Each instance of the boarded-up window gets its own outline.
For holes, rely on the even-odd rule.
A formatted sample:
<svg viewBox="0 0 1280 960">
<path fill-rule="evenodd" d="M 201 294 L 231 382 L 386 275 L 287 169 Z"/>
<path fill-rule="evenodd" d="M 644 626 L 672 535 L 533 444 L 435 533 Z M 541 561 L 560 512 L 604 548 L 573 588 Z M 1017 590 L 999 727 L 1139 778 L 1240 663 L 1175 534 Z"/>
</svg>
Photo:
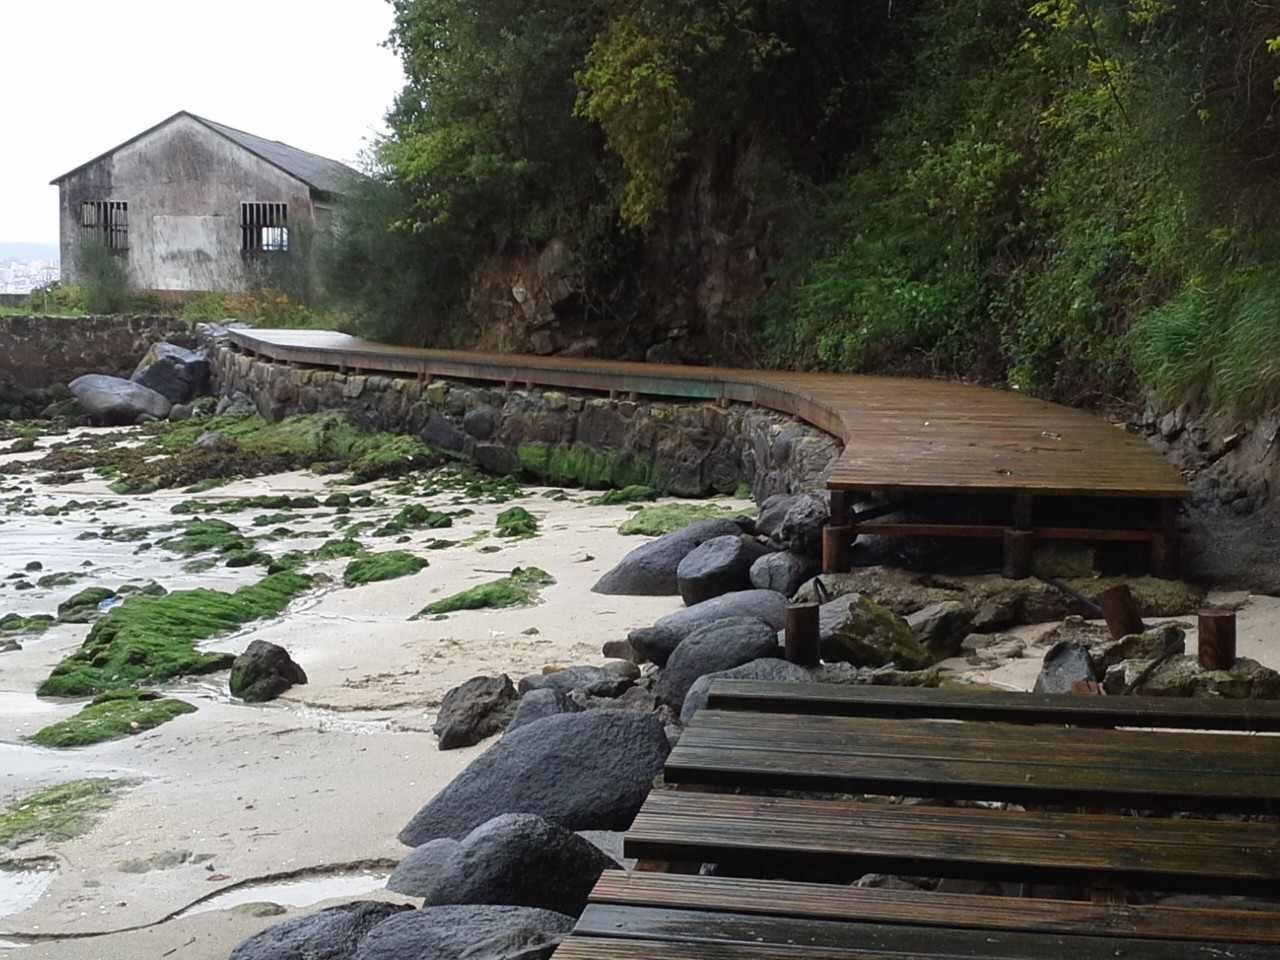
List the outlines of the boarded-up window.
<svg viewBox="0 0 1280 960">
<path fill-rule="evenodd" d="M 81 204 L 81 235 L 84 240 L 103 243 L 110 250 L 122 252 L 128 250 L 128 202 L 118 201 L 86 201 Z"/>
<path fill-rule="evenodd" d="M 241 202 L 242 250 L 248 253 L 288 251 L 287 203 L 272 202 Z"/>
</svg>

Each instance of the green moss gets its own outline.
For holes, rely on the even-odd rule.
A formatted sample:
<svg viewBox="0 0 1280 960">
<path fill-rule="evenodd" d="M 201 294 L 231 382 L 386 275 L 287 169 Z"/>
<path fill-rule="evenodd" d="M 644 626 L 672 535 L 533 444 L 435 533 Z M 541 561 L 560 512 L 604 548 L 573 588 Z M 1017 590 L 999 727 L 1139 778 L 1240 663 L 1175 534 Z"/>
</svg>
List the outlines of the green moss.
<svg viewBox="0 0 1280 960">
<path fill-rule="evenodd" d="M 296 514 L 290 513 L 274 513 L 256 516 L 252 521 L 252 526 L 270 526 L 291 523 L 303 519 Z"/>
<path fill-rule="evenodd" d="M 292 572 L 280 572 L 229 594 L 206 589 L 177 591 L 163 597 L 137 596 L 114 608 L 92 628 L 80 649 L 59 663 L 36 691 L 40 696 L 86 696 L 123 686 L 158 682 L 190 674 L 204 674 L 229 667 L 234 658 L 233 654 L 196 651 L 194 643 L 233 630 L 248 622 L 280 613 L 293 598 L 309 587 L 311 579 Z"/>
<path fill-rule="evenodd" d="M 624 535 L 637 534 L 656 536 L 674 531 L 699 520 L 729 517 L 739 515 L 744 511 L 709 503 L 675 503 L 643 508 L 619 526 L 619 533 Z"/>
<path fill-rule="evenodd" d="M 259 565 L 268 566 L 273 563 L 273 558 L 268 554 L 262 551 L 251 549 L 232 549 L 223 554 L 223 565 L 229 568 L 238 568 Z"/>
<path fill-rule="evenodd" d="M 78 580 L 83 578 L 84 574 L 71 572 L 61 572 L 50 574 L 40 577 L 37 581 L 38 586 L 44 588 L 48 588 L 72 585 Z"/>
<path fill-rule="evenodd" d="M 42 837 L 53 842 L 64 841 L 83 834 L 91 828 L 98 814 L 113 804 L 117 792 L 129 785 L 128 781 L 98 778 L 75 780 L 42 790 L 12 802 L 0 817 L 0 846 L 11 848 Z"/>
<path fill-rule="evenodd" d="M 340 557 L 351 557 L 359 555 L 363 551 L 363 547 L 357 540 L 346 538 L 329 540 L 324 543 L 313 552 L 316 559 L 332 559 Z"/>
<path fill-rule="evenodd" d="M 206 477 L 186 487 L 183 492 L 195 494 L 204 492 L 208 490 L 223 486 L 231 482 L 231 478 L 225 477 Z"/>
<path fill-rule="evenodd" d="M 435 496 L 444 493 L 459 493 L 470 502 L 503 503 L 520 496 L 522 491 L 519 481 L 510 475 L 494 476 L 483 473 L 471 465 L 459 464 L 440 467 L 431 471 L 420 492 L 423 497 Z"/>
<path fill-rule="evenodd" d="M 33 437 L 20 437 L 11 443 L 7 449 L 8 453 L 23 453 L 33 451 L 36 447 L 36 439 Z"/>
<path fill-rule="evenodd" d="M 522 507 L 516 506 L 500 512 L 496 519 L 496 528 L 498 536 L 506 538 L 529 538 L 537 535 L 538 521 Z"/>
<path fill-rule="evenodd" d="M 101 587 L 88 587 L 78 592 L 58 605 L 57 611 L 59 620 L 63 622 L 86 622 L 86 618 L 96 613 L 100 603 L 115 596 L 115 591 Z"/>
<path fill-rule="evenodd" d="M 54 617 L 44 614 L 38 614 L 31 617 L 24 617 L 14 613 L 10 613 L 0 616 L 0 633 L 10 634 L 21 633 L 42 633 L 57 622 Z"/>
<path fill-rule="evenodd" d="M 344 572 L 344 583 L 349 587 L 372 582 L 394 579 L 416 573 L 428 566 L 427 560 L 404 551 L 390 551 L 370 554 L 351 560 Z"/>
<path fill-rule="evenodd" d="M 507 577 L 479 585 L 426 605 L 413 619 L 461 610 L 508 607 L 530 603 L 536 598 L 541 587 L 555 583 L 554 578 L 539 568 L 531 567 L 525 569 L 517 568 Z"/>
<path fill-rule="evenodd" d="M 213 558 L 198 558 L 185 562 L 182 566 L 183 571 L 189 573 L 199 573 L 211 569 L 217 565 L 217 560 Z"/>
<path fill-rule="evenodd" d="M 632 485 L 619 489 L 610 490 L 599 495 L 588 498 L 586 502 L 592 505 L 612 505 L 626 503 L 656 500 L 662 493 L 651 486 L 643 485 Z"/>
<path fill-rule="evenodd" d="M 412 529 L 438 529 L 452 526 L 452 517 L 445 513 L 414 504 L 405 507 L 385 524 L 374 531 L 374 535 L 380 537 L 400 535 Z"/>
<path fill-rule="evenodd" d="M 251 510 L 294 510 L 318 508 L 320 504 L 314 496 L 261 495 L 249 497 L 243 497 L 225 501 L 191 500 L 182 501 L 170 508 L 170 512 L 177 514 L 235 513 Z"/>
<path fill-rule="evenodd" d="M 665 491 L 668 485 L 651 461 L 632 452 L 594 449 L 579 445 L 571 447 L 541 444 L 527 444 L 518 446 L 517 457 L 522 470 L 548 483 L 557 484 L 571 483 L 594 488 L 624 488 L 628 486 L 644 485 Z"/>
<path fill-rule="evenodd" d="M 208 551 L 224 552 L 252 549 L 252 540 L 245 538 L 234 524 L 218 519 L 194 519 L 181 523 L 182 534 L 160 539 L 158 545 L 170 551 L 188 556 Z"/>
<path fill-rule="evenodd" d="M 151 729 L 180 715 L 197 711 L 196 707 L 181 700 L 161 697 L 153 692 L 127 689 L 108 691 L 98 696 L 75 716 L 42 729 L 28 738 L 30 742 L 49 747 L 67 747 L 84 746 L 122 738 Z"/>
</svg>

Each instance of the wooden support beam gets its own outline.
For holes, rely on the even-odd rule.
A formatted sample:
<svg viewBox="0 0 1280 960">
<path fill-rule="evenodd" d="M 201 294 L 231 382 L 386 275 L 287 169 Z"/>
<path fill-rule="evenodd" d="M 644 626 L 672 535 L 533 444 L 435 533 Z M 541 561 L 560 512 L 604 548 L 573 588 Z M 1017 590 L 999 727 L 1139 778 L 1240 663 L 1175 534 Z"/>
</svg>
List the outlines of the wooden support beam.
<svg viewBox="0 0 1280 960">
<path fill-rule="evenodd" d="M 1236 663 L 1236 615 L 1234 611 L 1219 609 L 1201 612 L 1198 617 L 1198 661 L 1201 666 L 1210 670 L 1228 670 Z"/>
<path fill-rule="evenodd" d="M 829 495 L 829 510 L 832 524 L 841 525 L 847 525 L 850 521 L 853 499 L 850 491 L 840 490 L 830 490 Z"/>
<path fill-rule="evenodd" d="M 1099 593 L 1095 598 L 1095 602 L 1101 610 L 1113 640 L 1117 640 L 1124 636 L 1145 632 L 1146 627 L 1141 617 L 1137 602 L 1127 584 L 1120 584 Z"/>
<path fill-rule="evenodd" d="M 1180 543 L 1177 535 L 1162 532 L 1153 535 L 1151 542 L 1151 567 L 1153 575 L 1158 578 L 1172 580 L 1178 577 L 1180 562 Z"/>
<path fill-rule="evenodd" d="M 788 661 L 804 667 L 813 667 L 818 665 L 820 657 L 819 612 L 820 605 L 816 603 L 791 603 L 787 609 L 785 625 L 785 657 Z"/>
<path fill-rule="evenodd" d="M 823 573 L 848 572 L 851 566 L 851 550 L 854 533 L 853 527 L 841 524 L 829 524 L 823 528 Z"/>
<path fill-rule="evenodd" d="M 1015 496 L 1014 507 L 1014 525 L 1017 530 L 1027 530 L 1032 528 L 1033 503 L 1031 495 L 1024 493 L 1020 493 Z"/>
<path fill-rule="evenodd" d="M 1007 529 L 1003 534 L 1002 576 L 1007 579 L 1021 580 L 1030 576 L 1032 556 L 1034 548 L 1035 536 L 1034 532 L 1027 530 Z"/>
</svg>

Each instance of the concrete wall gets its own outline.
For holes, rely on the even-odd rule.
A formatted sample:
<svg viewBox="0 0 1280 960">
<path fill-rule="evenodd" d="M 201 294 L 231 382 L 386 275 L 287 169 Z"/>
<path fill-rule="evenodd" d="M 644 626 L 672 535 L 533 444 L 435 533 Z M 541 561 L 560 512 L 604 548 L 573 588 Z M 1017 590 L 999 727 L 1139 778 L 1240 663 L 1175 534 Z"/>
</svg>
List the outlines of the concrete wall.
<svg viewBox="0 0 1280 960">
<path fill-rule="evenodd" d="M 265 257 L 298 255 L 297 231 L 314 225 L 310 187 L 189 117 L 180 116 L 80 170 L 60 183 L 60 221 L 62 282 L 77 284 L 76 255 L 81 236 L 81 203 L 88 201 L 127 201 L 129 248 L 125 256 L 132 284 L 139 289 L 167 291 L 239 291 L 254 285 Z M 286 253 L 265 253 L 246 261 L 241 252 L 241 202 L 287 202 L 292 250 Z"/>
</svg>

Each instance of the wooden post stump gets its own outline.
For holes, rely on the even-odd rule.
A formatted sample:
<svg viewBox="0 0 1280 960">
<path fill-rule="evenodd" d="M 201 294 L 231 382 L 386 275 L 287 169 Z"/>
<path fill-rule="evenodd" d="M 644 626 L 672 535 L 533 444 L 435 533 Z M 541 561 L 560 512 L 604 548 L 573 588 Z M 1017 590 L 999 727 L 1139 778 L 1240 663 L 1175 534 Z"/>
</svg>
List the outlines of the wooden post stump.
<svg viewBox="0 0 1280 960">
<path fill-rule="evenodd" d="M 1124 636 L 1144 632 L 1146 628 L 1141 618 L 1139 607 L 1127 584 L 1120 584 L 1102 592 L 1095 597 L 1095 601 L 1102 612 L 1113 640 L 1117 640 Z"/>
<path fill-rule="evenodd" d="M 829 524 L 823 528 L 823 573 L 849 572 L 851 564 L 851 551 L 853 536 L 852 526 L 840 524 Z"/>
<path fill-rule="evenodd" d="M 819 604 L 812 602 L 807 603 L 792 603 L 787 607 L 785 627 L 785 656 L 786 660 L 804 667 L 818 666 L 820 655 Z"/>
<path fill-rule="evenodd" d="M 1002 576 L 1007 579 L 1025 579 L 1030 576 L 1035 537 L 1033 531 L 1008 529 L 1003 533 L 1003 553 Z"/>
<path fill-rule="evenodd" d="M 1204 668 L 1210 670 L 1228 670 L 1236 663 L 1236 616 L 1234 611 L 1224 610 L 1202 611 L 1198 617 L 1198 662 Z"/>
</svg>

